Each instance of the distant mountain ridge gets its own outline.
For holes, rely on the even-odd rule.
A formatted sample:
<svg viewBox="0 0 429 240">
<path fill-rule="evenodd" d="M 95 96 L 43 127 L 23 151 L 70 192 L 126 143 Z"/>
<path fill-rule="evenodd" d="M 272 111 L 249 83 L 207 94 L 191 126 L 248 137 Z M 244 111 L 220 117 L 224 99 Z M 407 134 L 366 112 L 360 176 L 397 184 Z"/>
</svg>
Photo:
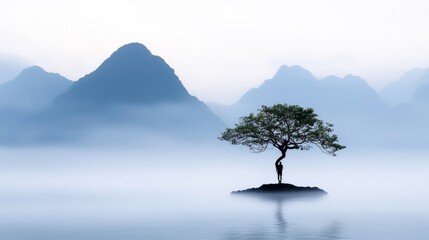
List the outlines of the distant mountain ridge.
<svg viewBox="0 0 429 240">
<path fill-rule="evenodd" d="M 278 103 L 294 104 L 314 108 L 316 113 L 324 120 L 334 124 L 336 132 L 345 145 L 390 146 L 402 146 L 404 141 L 398 141 L 393 135 L 398 134 L 407 139 L 413 139 L 417 136 L 423 137 L 428 127 L 429 113 L 427 109 L 429 89 L 425 79 L 429 79 L 429 71 L 417 70 L 410 75 L 415 77 L 417 83 L 415 92 L 408 104 L 402 104 L 396 108 L 389 107 L 362 78 L 350 75 L 340 78 L 332 75 L 318 80 L 307 70 L 299 66 L 281 66 L 273 77 L 265 81 L 258 87 L 248 91 L 234 104 L 229 107 L 211 102 L 209 110 L 206 104 L 189 94 L 173 70 L 161 57 L 153 55 L 145 46 L 139 43 L 132 43 L 120 47 L 95 70 L 74 83 L 58 74 L 48 73 L 39 67 L 32 67 L 25 70 L 15 79 L 0 85 L 0 144 L 31 144 L 39 142 L 58 142 L 72 138 L 78 140 L 83 138 L 119 141 L 126 141 L 132 137 L 149 139 L 166 138 L 215 139 L 226 126 L 224 122 L 231 126 L 238 121 L 239 117 L 255 112 L 263 105 L 270 105 Z M 419 140 L 421 146 L 429 146 L 424 140 Z"/>
<path fill-rule="evenodd" d="M 278 103 L 283 103 L 300 105 L 304 107 L 313 107 L 318 114 L 330 116 L 374 114 L 381 112 L 387 111 L 388 107 L 378 96 L 375 90 L 368 85 L 365 80 L 355 76 L 349 75 L 341 79 L 335 76 L 331 76 L 318 80 L 307 70 L 299 66 L 290 66 L 282 65 L 273 78 L 267 80 L 260 86 L 246 92 L 237 102 L 230 106 L 223 106 L 216 104 L 210 104 L 213 111 L 218 114 L 230 125 L 236 122 L 240 116 L 256 111 L 262 105 L 272 105 Z"/>
<path fill-rule="evenodd" d="M 229 106 L 224 106 L 213 103 L 209 105 L 214 113 L 218 114 L 230 127 L 238 122 L 239 118 L 253 112 L 254 113 L 263 105 L 271 105 L 279 103 L 285 103 L 291 105 L 299 105 L 308 108 L 313 108 L 318 115 L 324 120 L 335 125 L 335 129 L 343 143 L 346 145 L 355 145 L 370 144 L 369 142 L 378 141 L 377 136 L 359 143 L 359 139 L 364 139 L 371 133 L 375 134 L 381 131 L 377 126 L 385 120 L 391 110 L 379 97 L 374 89 L 369 86 L 362 78 L 356 76 L 348 75 L 343 78 L 333 76 L 329 76 L 319 80 L 314 77 L 309 71 L 299 66 L 293 66 L 289 67 L 285 65 L 280 67 L 276 74 L 272 78 L 265 81 L 257 88 L 252 89 L 247 92 L 235 103 Z"/>
<path fill-rule="evenodd" d="M 411 70 L 404 73 L 398 80 L 391 83 L 382 89 L 379 93 L 380 97 L 391 106 L 395 107 L 403 103 L 407 103 L 411 101 L 416 93 L 417 89 L 421 86 L 425 84 L 429 84 L 429 69 L 419 68 L 415 68 Z"/>
<path fill-rule="evenodd" d="M 312 106 L 316 108 L 321 108 L 322 111 L 327 110 L 339 103 L 345 104 L 349 107 L 340 110 L 347 111 L 351 108 L 368 111 L 368 107 L 385 108 L 383 101 L 378 97 L 376 92 L 362 79 L 356 76 L 348 75 L 342 79 L 335 76 L 329 76 L 320 80 L 316 79 L 309 71 L 299 66 L 288 67 L 284 65 L 278 71 L 273 78 L 265 81 L 259 88 L 247 92 L 243 96 L 236 104 L 249 104 L 256 99 L 272 104 L 280 100 L 288 102 L 292 104 L 297 104 L 304 105 L 308 107 Z M 371 107 L 366 103 L 371 102 Z"/>
<path fill-rule="evenodd" d="M 49 73 L 38 66 L 34 66 L 25 69 L 14 79 L 0 85 L 0 108 L 16 109 L 21 110 L 39 110 L 47 106 L 59 95 L 67 91 L 72 84 L 72 81 L 56 73 Z"/>
<path fill-rule="evenodd" d="M 153 55 L 145 46 L 139 43 L 130 43 L 119 48 L 94 71 L 73 83 L 67 81 L 67 87 L 63 92 L 52 95 L 46 107 L 30 114 L 12 114 L 17 118 L 10 118 L 0 119 L 0 123 L 4 123 L 0 128 L 0 142 L 6 143 L 41 142 L 79 141 L 83 139 L 89 139 L 100 141 L 126 142 L 131 140 L 148 141 L 159 138 L 198 139 L 215 139 L 219 133 L 225 126 L 221 119 L 213 113 L 205 104 L 189 94 L 173 70 L 161 57 Z M 15 82 L 22 83 L 19 88 L 28 90 L 32 94 L 39 86 L 29 87 L 34 82 L 22 81 L 26 75 L 37 76 L 45 72 L 40 68 L 34 67 L 23 72 Z M 62 80 L 56 79 L 55 84 L 63 84 Z M 21 129 L 18 133 L 12 129 Z M 57 79 L 60 75 L 53 74 Z"/>
</svg>

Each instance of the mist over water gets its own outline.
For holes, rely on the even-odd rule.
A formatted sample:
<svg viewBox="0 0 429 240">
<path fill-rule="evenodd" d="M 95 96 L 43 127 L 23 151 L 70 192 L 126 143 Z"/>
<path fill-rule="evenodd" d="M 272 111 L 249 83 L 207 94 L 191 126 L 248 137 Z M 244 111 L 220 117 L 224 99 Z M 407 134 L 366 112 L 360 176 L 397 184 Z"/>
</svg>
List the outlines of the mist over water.
<svg viewBox="0 0 429 240">
<path fill-rule="evenodd" d="M 59 29 L 89 29 L 85 34 L 73 34 L 87 41 L 91 39 L 89 32 L 100 33 L 103 23 L 118 36 L 124 36 L 127 24 L 117 24 L 119 11 L 128 14 L 134 9 L 143 22 L 136 18 L 132 21 L 140 26 L 131 28 L 135 37 L 136 31 L 154 28 L 143 37 L 155 52 L 138 42 L 129 43 L 120 47 L 91 72 L 74 82 L 36 66 L 17 72 L 27 63 L 7 57 L 4 63 L 0 57 L 0 239 L 17 240 L 98 240 L 167 239 L 199 240 L 224 239 L 412 239 L 429 239 L 428 140 L 429 69 L 413 69 L 378 93 L 361 77 L 352 75 L 363 71 L 348 71 L 343 64 L 366 65 L 373 69 L 378 67 L 372 56 L 394 56 L 394 48 L 401 45 L 388 43 L 396 33 L 411 40 L 416 37 L 405 20 L 393 21 L 394 12 L 399 9 L 402 17 L 407 3 L 391 7 L 384 3 L 378 7 L 390 16 L 372 18 L 355 4 L 345 12 L 324 3 L 329 9 L 304 6 L 305 16 L 295 7 L 276 6 L 275 11 L 262 11 L 261 5 L 246 14 L 249 3 L 230 6 L 226 12 L 223 6 L 200 7 L 207 4 L 180 4 L 179 8 L 157 3 L 160 9 L 144 1 L 143 6 L 110 7 L 114 14 L 106 14 L 106 19 L 117 21 L 112 25 L 90 7 L 79 6 L 79 18 L 74 18 L 57 8 L 65 3 L 55 4 L 45 9 L 56 14 L 54 22 L 59 22 L 54 38 L 39 32 L 50 16 L 34 9 L 16 8 L 25 18 L 5 16 L 10 19 L 35 20 L 34 13 L 44 19 L 35 29 L 39 34 L 22 33 L 19 39 L 45 35 L 49 39 L 59 39 Z M 268 138 L 280 149 L 306 148 L 306 143 L 311 142 L 331 154 L 339 150 L 338 157 L 333 158 L 317 150 L 305 152 L 288 151 L 284 164 L 283 181 L 294 185 L 318 187 L 328 192 L 327 196 L 291 195 L 285 198 L 264 195 L 244 196 L 229 193 L 277 181 L 274 162 L 280 154 L 275 150 L 253 155 L 244 147 L 231 146 L 216 139 L 227 126 L 234 126 L 240 118 L 267 106 L 279 103 L 313 108 L 320 118 L 336 127 L 332 133 L 331 126 L 313 118 L 312 111 L 293 106 L 286 113 L 275 108 L 266 122 L 248 124 L 244 130 L 253 132 L 259 139 L 241 142 L 222 135 L 221 139 L 234 143 L 259 143 Z M 180 24 L 165 30 L 175 35 L 189 26 L 200 36 L 191 38 L 191 51 L 182 51 L 189 61 L 178 61 L 172 45 L 149 39 L 163 22 L 171 19 Z M 237 77 L 243 72 L 249 72 L 249 63 L 237 61 L 222 72 L 220 65 L 249 53 L 260 60 L 262 55 L 270 59 L 258 66 L 268 69 L 280 63 L 304 64 L 317 72 L 318 77 L 299 65 L 282 65 L 273 77 L 257 85 L 254 77 Z M 228 101 L 230 89 L 246 87 L 253 87 L 236 102 L 228 106 L 216 103 L 207 104 L 191 94 L 185 86 L 204 86 L 206 94 Z M 320 41 L 315 46 L 313 37 L 332 33 L 341 33 L 338 44 L 329 40 L 331 47 L 340 49 L 341 54 L 370 53 L 370 59 L 352 59 L 348 56 L 338 56 Z M 88 61 L 82 53 L 98 54 L 101 44 L 89 44 L 86 50 L 79 43 L 73 54 L 80 57 L 79 64 L 67 64 L 69 72 Z M 356 19 L 362 20 L 352 14 L 365 15 L 374 31 L 370 34 L 356 34 Z M 49 48 L 66 49 L 48 41 L 37 41 L 46 45 L 37 47 L 38 53 L 61 62 L 60 51 L 49 57 Z M 394 23 L 394 34 L 380 42 L 380 32 L 379 18 Z M 281 21 L 286 9 L 304 17 L 309 24 L 299 24 L 299 17 L 291 21 Z M 195 18 L 213 41 L 210 47 L 195 44 L 206 42 L 199 31 L 195 31 Z M 400 67 L 387 75 L 416 65 L 402 54 L 395 65 Z M 366 47 L 363 52 L 353 43 L 369 42 L 355 37 L 368 35 L 376 50 Z M 267 38 L 272 46 L 273 38 L 282 43 L 270 53 L 263 44 Z M 299 45 L 280 36 L 285 33 L 296 37 L 307 51 L 299 50 Z M 70 23 L 62 24 L 59 16 L 66 16 L 68 21 L 84 20 L 85 28 Z M 204 23 L 204 17 L 186 11 L 221 14 Z M 31 49 L 21 39 L 18 53 L 31 54 Z M 244 34 L 246 25 L 234 23 L 234 19 L 251 23 L 247 27 L 251 35 Z M 237 43 L 251 46 L 250 51 L 237 51 Z M 320 48 L 325 53 L 315 58 L 305 51 L 316 52 Z M 189 37 L 193 34 L 160 38 L 180 42 L 177 37 Z M 336 73 L 346 76 L 320 76 L 320 69 L 329 74 Z M 326 19 L 330 20 L 319 26 L 312 19 Z M 410 16 L 425 16 L 424 11 L 411 12 Z M 324 18 L 316 18 L 312 9 L 324 14 Z M 111 39 L 103 37 L 102 44 L 112 44 Z M 88 27 L 92 19 L 96 20 L 97 28 Z M 235 32 L 247 39 L 242 41 L 233 36 Z M 348 43 L 353 47 L 351 52 L 341 46 Z M 340 26 L 339 31 L 326 31 L 333 26 Z M 189 83 L 189 73 L 199 80 Z M 228 43 L 224 44 L 211 36 L 221 37 Z M 198 64 L 209 63 L 209 68 L 201 69 Z M 71 4 L 63 9 L 75 13 Z M 217 58 L 206 49 L 221 53 Z M 293 51 L 284 51 L 286 46 L 295 46 Z M 208 87 L 211 83 L 220 84 L 221 88 Z M 285 135 L 277 140 L 271 139 L 272 135 Z M 183 69 L 185 65 L 191 69 L 187 76 Z M 270 19 L 270 24 L 260 24 L 263 19 Z M 81 18 L 86 12 L 90 13 L 90 19 Z M 331 133 L 338 135 L 342 148 Z M 13 30 L 13 21 L 4 21 Z M 372 2 L 371 12 L 379 12 Z M 142 9 L 148 9 L 151 14 L 142 14 Z M 181 15 L 191 17 L 184 23 Z M 104 2 L 103 13 L 110 8 Z M 306 40 L 306 28 L 312 37 Z M 26 22 L 17 27 L 24 31 Z M 234 26 L 234 31 L 229 31 L 225 26 Z M 165 55 L 172 66 L 158 54 Z M 181 16 L 174 17 L 168 9 Z M 260 126 L 266 134 L 256 131 Z M 261 42 L 252 35 L 263 37 Z M 258 45 L 264 50 L 258 54 Z"/>
<path fill-rule="evenodd" d="M 0 148 L 0 235 L 7 239 L 200 239 L 427 239 L 429 235 L 429 191 L 427 187 L 429 164 L 426 160 L 427 152 L 358 152 L 347 149 L 334 158 L 325 155 L 315 150 L 303 152 L 290 152 L 285 161 L 284 181 L 301 186 L 318 186 L 329 193 L 326 197 L 288 200 L 256 198 L 230 195 L 231 191 L 255 187 L 276 181 L 274 161 L 278 153 L 274 150 L 259 154 L 250 153 L 243 148 L 239 149 L 221 144 L 205 145 L 188 145 L 172 142 L 164 148 L 140 149 L 136 147 L 124 148 L 84 148 L 80 147 Z"/>
</svg>

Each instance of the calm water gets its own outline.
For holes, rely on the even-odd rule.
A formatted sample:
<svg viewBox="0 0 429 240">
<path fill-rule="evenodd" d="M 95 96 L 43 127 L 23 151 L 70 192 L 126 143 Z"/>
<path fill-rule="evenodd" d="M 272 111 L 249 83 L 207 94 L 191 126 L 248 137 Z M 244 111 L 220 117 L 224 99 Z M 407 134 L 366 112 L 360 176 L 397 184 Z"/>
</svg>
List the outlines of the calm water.
<svg viewBox="0 0 429 240">
<path fill-rule="evenodd" d="M 149 154 L 136 151 L 85 151 L 74 149 L 44 149 L 34 150 L 11 149 L 1 150 L 0 189 L 0 238 L 14 240 L 75 240 L 194 239 L 404 239 L 429 239 L 429 165 L 425 153 L 403 153 L 397 154 L 373 153 L 345 154 L 334 159 L 326 157 L 318 153 L 292 154 L 285 167 L 287 181 L 297 185 L 319 186 L 330 193 L 321 198 L 300 198 L 287 200 L 229 195 L 229 191 L 257 186 L 275 180 L 274 169 L 271 159 L 275 157 L 275 152 L 259 155 L 242 152 L 235 154 L 214 151 L 206 155 L 203 162 L 199 154 L 185 150 L 175 153 Z"/>
</svg>

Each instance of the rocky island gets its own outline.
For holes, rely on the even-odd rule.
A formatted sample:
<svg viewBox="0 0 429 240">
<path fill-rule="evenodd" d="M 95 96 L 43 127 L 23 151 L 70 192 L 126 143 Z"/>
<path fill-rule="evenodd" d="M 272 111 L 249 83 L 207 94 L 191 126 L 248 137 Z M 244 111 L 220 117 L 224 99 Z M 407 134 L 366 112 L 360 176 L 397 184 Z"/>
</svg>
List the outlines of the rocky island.
<svg viewBox="0 0 429 240">
<path fill-rule="evenodd" d="M 264 184 L 258 188 L 253 188 L 231 192 L 231 194 L 270 194 L 287 195 L 298 194 L 303 195 L 301 194 L 318 195 L 324 195 L 328 193 L 319 188 L 315 187 L 302 187 L 293 185 L 293 184 L 282 183 L 280 184 Z"/>
</svg>

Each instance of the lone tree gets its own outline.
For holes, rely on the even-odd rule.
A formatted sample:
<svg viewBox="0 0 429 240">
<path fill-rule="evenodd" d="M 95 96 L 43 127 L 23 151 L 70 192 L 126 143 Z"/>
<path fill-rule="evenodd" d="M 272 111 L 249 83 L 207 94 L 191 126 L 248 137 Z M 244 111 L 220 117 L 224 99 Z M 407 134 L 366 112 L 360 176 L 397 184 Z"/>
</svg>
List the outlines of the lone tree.
<svg viewBox="0 0 429 240">
<path fill-rule="evenodd" d="M 252 113 L 245 117 L 241 117 L 239 123 L 233 128 L 227 128 L 221 135 L 219 139 L 223 141 L 228 141 L 234 145 L 243 145 L 249 147 L 251 151 L 259 153 L 265 151 L 270 145 L 276 148 L 281 152 L 281 156 L 276 160 L 275 165 L 278 173 L 282 161 L 286 156 L 286 152 L 291 149 L 309 150 L 314 145 L 318 147 L 322 152 L 335 156 L 337 151 L 346 148 L 339 144 L 337 135 L 333 134 L 332 124 L 326 123 L 319 119 L 317 114 L 315 114 L 312 108 L 305 109 L 297 105 L 277 104 L 270 107 L 264 106 L 258 110 L 257 115 Z M 281 183 L 281 170 L 279 176 L 279 183 Z"/>
</svg>

